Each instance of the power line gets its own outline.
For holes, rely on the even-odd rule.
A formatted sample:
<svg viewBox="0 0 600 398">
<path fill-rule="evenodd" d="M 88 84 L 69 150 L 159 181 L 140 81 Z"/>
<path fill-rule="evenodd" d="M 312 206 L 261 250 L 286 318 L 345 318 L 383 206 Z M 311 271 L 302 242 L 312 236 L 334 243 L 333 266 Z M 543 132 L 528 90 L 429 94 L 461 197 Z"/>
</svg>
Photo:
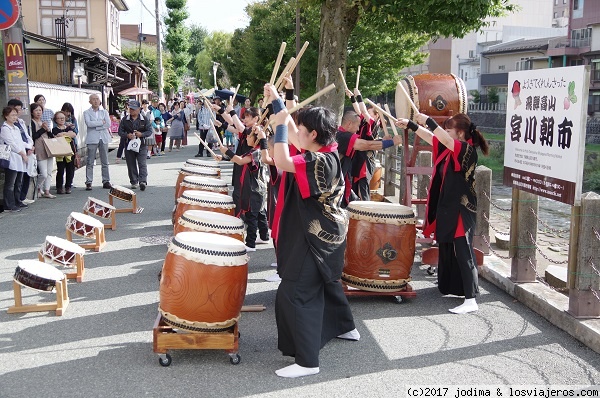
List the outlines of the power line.
<svg viewBox="0 0 600 398">
<path fill-rule="evenodd" d="M 151 16 L 153 21 L 157 21 L 155 14 L 149 9 L 147 7 L 144 3 L 143 0 L 139 0 L 142 6 Z M 158 20 L 159 23 L 162 27 L 162 21 Z"/>
</svg>

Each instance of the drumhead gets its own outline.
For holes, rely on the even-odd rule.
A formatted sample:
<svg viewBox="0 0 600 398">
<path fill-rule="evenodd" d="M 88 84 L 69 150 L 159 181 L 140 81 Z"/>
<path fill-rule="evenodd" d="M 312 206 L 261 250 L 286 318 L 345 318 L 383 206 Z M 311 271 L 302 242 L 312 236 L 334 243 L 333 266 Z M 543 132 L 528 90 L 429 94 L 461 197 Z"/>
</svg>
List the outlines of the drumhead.
<svg viewBox="0 0 600 398">
<path fill-rule="evenodd" d="M 65 279 L 65 275 L 59 270 L 53 266 L 49 264 L 35 260 L 18 260 L 18 267 L 24 271 L 32 275 L 49 280 L 58 281 Z"/>
<path fill-rule="evenodd" d="M 82 213 L 76 212 L 72 212 L 69 217 L 70 218 L 80 222 L 86 225 L 93 227 L 103 228 L 104 224 L 100 221 L 88 215 L 86 215 Z"/>
<path fill-rule="evenodd" d="M 181 232 L 171 239 L 168 251 L 182 256 L 192 261 L 220 266 L 242 266 L 247 264 L 248 258 L 244 243 L 239 240 L 226 236 L 202 232 Z"/>
<path fill-rule="evenodd" d="M 213 188 L 227 188 L 228 186 L 227 182 L 221 179 L 215 178 L 187 175 L 189 176 L 185 176 L 182 182 L 194 186 Z"/>
<path fill-rule="evenodd" d="M 111 191 L 118 191 L 132 195 L 132 196 L 135 195 L 135 192 L 129 189 L 122 186 L 116 185 L 112 185 Z"/>
<path fill-rule="evenodd" d="M 88 201 L 87 202 L 88 206 L 90 206 L 92 202 L 93 203 L 100 205 L 102 207 L 107 208 L 105 209 L 115 210 L 116 208 L 108 203 L 107 203 L 103 201 L 92 197 L 88 197 Z"/>
<path fill-rule="evenodd" d="M 394 203 L 367 201 L 354 201 L 349 203 L 348 207 L 346 209 L 349 213 L 351 219 L 367 221 L 374 223 L 397 224 L 395 225 L 406 224 L 415 224 L 416 222 L 414 215 L 413 208 Z"/>
<path fill-rule="evenodd" d="M 199 176 L 214 177 L 212 178 L 218 177 L 218 172 L 217 170 L 206 167 L 196 166 L 183 166 L 180 172 L 181 172 L 187 175 L 195 175 Z"/>
<path fill-rule="evenodd" d="M 218 207 L 227 209 L 235 207 L 232 197 L 228 195 L 214 192 L 191 190 L 185 190 L 176 202 L 180 203 L 195 204 L 210 207 Z"/>
<path fill-rule="evenodd" d="M 180 225 L 192 224 L 197 225 L 207 232 L 213 232 L 237 234 L 243 234 L 244 230 L 244 224 L 241 219 L 230 215 L 209 211 L 196 210 L 186 210 L 178 220 Z"/>
<path fill-rule="evenodd" d="M 184 165 L 185 166 L 199 166 L 211 168 L 215 168 L 220 169 L 220 167 L 219 163 L 213 160 L 203 160 L 191 158 L 192 159 L 187 159 Z"/>
<path fill-rule="evenodd" d="M 77 244 L 62 238 L 54 236 L 47 236 L 45 241 L 55 247 L 59 248 L 71 253 L 78 254 L 85 254 L 85 250 Z M 45 244 L 42 248 L 42 251 L 45 247 Z"/>
</svg>

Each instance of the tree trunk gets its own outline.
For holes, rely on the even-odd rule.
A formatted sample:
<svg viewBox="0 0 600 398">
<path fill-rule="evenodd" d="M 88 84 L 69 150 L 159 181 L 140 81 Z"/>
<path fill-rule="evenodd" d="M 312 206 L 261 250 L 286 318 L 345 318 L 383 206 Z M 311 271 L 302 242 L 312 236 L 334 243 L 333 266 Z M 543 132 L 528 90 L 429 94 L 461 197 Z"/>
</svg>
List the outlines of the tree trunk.
<svg viewBox="0 0 600 398">
<path fill-rule="evenodd" d="M 320 36 L 318 66 L 317 71 L 317 90 L 320 90 L 332 83 L 337 87 L 317 100 L 318 105 L 327 107 L 333 110 L 341 121 L 344 103 L 344 86 L 337 68 L 340 68 L 346 74 L 346 64 L 348 53 L 347 49 L 350 35 L 357 23 L 359 15 L 358 7 L 347 0 L 325 0 L 322 5 L 321 10 Z M 353 90 L 353 84 L 348 87 Z"/>
</svg>

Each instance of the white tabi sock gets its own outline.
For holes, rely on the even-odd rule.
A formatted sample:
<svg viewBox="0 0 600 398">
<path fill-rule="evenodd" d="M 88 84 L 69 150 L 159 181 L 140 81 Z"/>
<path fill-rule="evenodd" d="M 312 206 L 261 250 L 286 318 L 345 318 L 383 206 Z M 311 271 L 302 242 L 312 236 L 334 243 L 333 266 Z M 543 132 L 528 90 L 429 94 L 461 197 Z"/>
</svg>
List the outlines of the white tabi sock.
<svg viewBox="0 0 600 398">
<path fill-rule="evenodd" d="M 312 375 L 319 373 L 319 367 L 310 368 L 301 366 L 296 364 L 291 365 L 275 371 L 278 376 L 288 378 L 293 378 Z"/>
<path fill-rule="evenodd" d="M 277 267 L 277 263 L 275 262 L 273 263 L 271 263 L 271 267 Z"/>
<path fill-rule="evenodd" d="M 459 306 L 448 310 L 451 312 L 457 314 L 463 314 L 476 311 L 478 310 L 478 306 L 475 300 L 475 298 L 470 298 L 472 299 L 465 299 L 463 303 Z"/>
<path fill-rule="evenodd" d="M 348 340 L 359 341 L 360 337 L 360 334 L 356 328 L 354 329 L 338 336 L 337 337 L 337 338 L 344 339 Z"/>
</svg>

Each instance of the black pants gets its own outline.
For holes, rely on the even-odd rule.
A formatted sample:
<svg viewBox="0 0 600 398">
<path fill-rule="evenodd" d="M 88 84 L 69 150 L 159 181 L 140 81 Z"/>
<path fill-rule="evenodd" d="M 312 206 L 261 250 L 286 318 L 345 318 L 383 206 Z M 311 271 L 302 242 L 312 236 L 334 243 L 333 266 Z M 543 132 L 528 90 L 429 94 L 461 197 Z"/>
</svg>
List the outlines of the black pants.
<svg viewBox="0 0 600 398">
<path fill-rule="evenodd" d="M 469 240 L 465 237 L 454 238 L 454 242 L 448 243 L 439 243 L 438 287 L 439 291 L 443 294 L 451 294 L 459 296 L 465 296 L 465 299 L 475 298 L 478 292 L 478 274 L 476 261 L 472 245 L 472 240 Z"/>
<path fill-rule="evenodd" d="M 64 157 L 62 161 L 56 161 L 57 166 L 56 185 L 57 190 L 63 188 L 63 181 L 64 183 L 64 188 L 69 190 L 72 186 L 73 180 L 75 172 L 75 168 L 74 155 L 68 163 Z M 66 171 L 66 178 L 63 180 L 64 175 Z"/>
<path fill-rule="evenodd" d="M 255 246 L 257 235 L 257 229 L 260 233 L 261 239 L 265 240 L 269 240 L 268 230 L 268 226 L 266 214 L 266 210 L 262 210 L 258 212 L 253 212 L 249 211 L 244 213 L 245 217 L 245 222 L 247 226 L 246 235 L 246 245 L 249 247 L 254 248 Z"/>
<path fill-rule="evenodd" d="M 139 183 L 147 183 L 147 165 L 146 161 L 147 153 L 147 146 L 143 144 L 140 148 L 139 152 L 129 150 L 125 150 L 125 155 L 129 178 L 132 185 L 136 185 Z"/>
<path fill-rule="evenodd" d="M 5 169 L 5 183 L 3 192 L 4 198 L 4 209 L 8 210 L 12 209 L 16 207 L 21 203 L 20 199 L 22 182 L 24 172 L 19 172 L 15 170 Z"/>
<path fill-rule="evenodd" d="M 204 150 L 206 150 L 206 156 L 209 157 L 210 157 L 210 153 L 209 152 L 201 142 L 199 145 L 198 155 L 199 154 L 200 156 L 204 156 Z M 199 130 L 200 134 L 200 136 L 204 142 L 206 142 L 208 131 L 209 130 Z"/>
<path fill-rule="evenodd" d="M 120 140 L 117 152 L 117 158 L 119 158 L 119 159 L 123 157 L 123 153 L 126 147 L 127 143 L 127 138 L 121 137 Z"/>
<path fill-rule="evenodd" d="M 27 198 L 27 194 L 29 189 L 30 181 L 30 176 L 25 172 L 24 171 L 23 176 L 21 188 L 20 198 L 19 198 L 21 202 Z"/>
<path fill-rule="evenodd" d="M 165 147 L 167 138 L 167 131 L 163 131 L 165 132 L 162 132 L 162 139 L 161 148 L 161 152 L 163 152 L 165 151 Z"/>
<path fill-rule="evenodd" d="M 361 178 L 353 183 L 352 190 L 358 197 L 360 201 L 369 201 L 370 199 L 370 191 L 369 182 L 366 177 L 365 178 Z"/>
</svg>

